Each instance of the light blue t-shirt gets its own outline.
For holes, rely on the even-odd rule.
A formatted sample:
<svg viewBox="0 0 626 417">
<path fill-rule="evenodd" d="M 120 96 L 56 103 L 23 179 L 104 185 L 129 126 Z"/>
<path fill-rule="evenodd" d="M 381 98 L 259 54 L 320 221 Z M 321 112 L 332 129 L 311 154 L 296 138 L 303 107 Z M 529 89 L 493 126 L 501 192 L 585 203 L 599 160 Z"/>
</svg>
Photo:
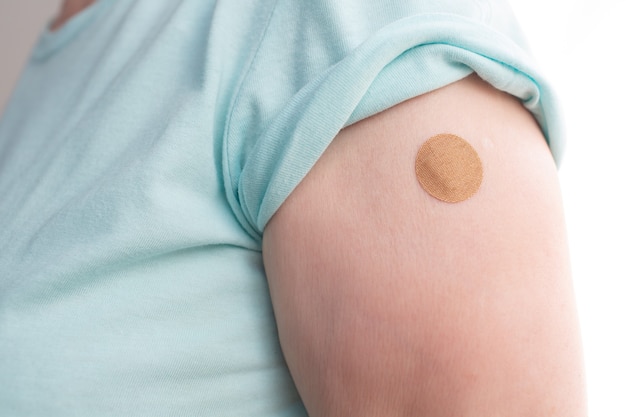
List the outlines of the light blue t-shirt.
<svg viewBox="0 0 626 417">
<path fill-rule="evenodd" d="M 342 128 L 410 98 L 452 83 L 474 72 L 499 89 L 519 97 L 540 123 L 557 161 L 562 150 L 553 97 L 524 46 L 512 14 L 504 0 L 216 0 L 99 0 L 56 32 L 43 32 L 0 124 L 0 416 L 151 416 L 290 417 L 306 415 L 281 354 L 262 263 L 261 244 L 264 226 Z"/>
</svg>

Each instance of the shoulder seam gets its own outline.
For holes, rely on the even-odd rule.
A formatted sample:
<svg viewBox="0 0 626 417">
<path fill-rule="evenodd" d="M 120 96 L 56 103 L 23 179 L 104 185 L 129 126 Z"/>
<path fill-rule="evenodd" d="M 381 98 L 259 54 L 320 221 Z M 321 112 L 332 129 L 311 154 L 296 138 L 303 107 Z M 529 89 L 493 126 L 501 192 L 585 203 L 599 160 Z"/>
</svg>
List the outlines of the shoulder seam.
<svg viewBox="0 0 626 417">
<path fill-rule="evenodd" d="M 224 128 L 222 157 L 223 171 L 227 200 L 240 224 L 255 240 L 260 240 L 260 231 L 257 231 L 253 224 L 251 224 L 247 218 L 240 203 L 238 193 L 239 189 L 232 174 L 230 164 L 230 131 L 232 118 L 235 110 L 240 100 L 242 90 L 248 78 L 254 63 L 265 40 L 270 24 L 273 19 L 279 0 L 276 0 L 270 12 L 254 52 L 244 71 L 240 81 L 235 90 L 232 102 L 227 115 Z M 239 210 L 235 210 L 238 206 Z"/>
</svg>

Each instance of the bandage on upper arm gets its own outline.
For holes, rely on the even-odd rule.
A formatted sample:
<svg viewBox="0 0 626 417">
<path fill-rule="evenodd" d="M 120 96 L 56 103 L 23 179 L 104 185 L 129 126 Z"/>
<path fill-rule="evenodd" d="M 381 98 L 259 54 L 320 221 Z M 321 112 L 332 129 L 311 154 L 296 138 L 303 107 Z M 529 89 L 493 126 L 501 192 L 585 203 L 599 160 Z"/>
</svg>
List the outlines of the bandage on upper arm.
<svg viewBox="0 0 626 417">
<path fill-rule="evenodd" d="M 483 170 L 482 163 L 475 149 L 465 140 L 458 136 L 451 134 L 439 134 L 430 138 L 421 146 L 416 157 L 415 170 L 419 183 L 428 194 L 444 202 L 455 203 L 466 200 L 475 194 L 480 188 L 483 177 Z"/>
</svg>

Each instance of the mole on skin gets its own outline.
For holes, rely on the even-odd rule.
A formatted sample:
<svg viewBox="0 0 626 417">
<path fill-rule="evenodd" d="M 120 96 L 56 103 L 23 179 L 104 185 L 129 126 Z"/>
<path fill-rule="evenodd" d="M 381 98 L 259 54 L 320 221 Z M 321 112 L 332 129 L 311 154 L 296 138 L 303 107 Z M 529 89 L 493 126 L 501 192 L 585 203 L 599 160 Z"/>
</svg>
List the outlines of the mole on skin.
<svg viewBox="0 0 626 417">
<path fill-rule="evenodd" d="M 476 193 L 481 186 L 483 175 L 482 163 L 475 149 L 465 140 L 458 136 L 451 134 L 439 134 L 430 138 L 421 146 L 416 158 L 415 169 L 418 180 L 423 189 L 432 196 L 442 201 L 450 203 L 457 203 L 468 199 Z"/>
</svg>

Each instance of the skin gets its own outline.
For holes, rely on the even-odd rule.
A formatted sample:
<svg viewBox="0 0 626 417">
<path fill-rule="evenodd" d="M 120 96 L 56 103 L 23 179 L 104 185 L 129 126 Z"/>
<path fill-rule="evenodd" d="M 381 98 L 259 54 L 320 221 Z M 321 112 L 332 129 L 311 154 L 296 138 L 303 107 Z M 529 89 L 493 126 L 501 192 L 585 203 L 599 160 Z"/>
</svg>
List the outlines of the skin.
<svg viewBox="0 0 626 417">
<path fill-rule="evenodd" d="M 343 130 L 269 223 L 264 234 L 263 253 L 283 353 L 305 405 L 311 417 L 377 417 L 528 416 L 579 417 L 587 415 L 580 339 L 571 278 L 557 172 L 546 142 L 533 118 L 516 99 L 494 89 L 474 75 L 451 85 L 408 101 Z M 462 203 L 450 204 L 432 198 L 418 185 L 414 170 L 415 155 L 423 142 L 435 134 L 448 132 L 461 136 L 476 149 L 484 164 L 484 180 L 477 194 Z"/>
<path fill-rule="evenodd" d="M 55 31 L 61 28 L 66 22 L 89 6 L 93 4 L 96 0 L 65 0 L 58 15 L 53 21 L 50 26 L 50 31 Z"/>
</svg>

